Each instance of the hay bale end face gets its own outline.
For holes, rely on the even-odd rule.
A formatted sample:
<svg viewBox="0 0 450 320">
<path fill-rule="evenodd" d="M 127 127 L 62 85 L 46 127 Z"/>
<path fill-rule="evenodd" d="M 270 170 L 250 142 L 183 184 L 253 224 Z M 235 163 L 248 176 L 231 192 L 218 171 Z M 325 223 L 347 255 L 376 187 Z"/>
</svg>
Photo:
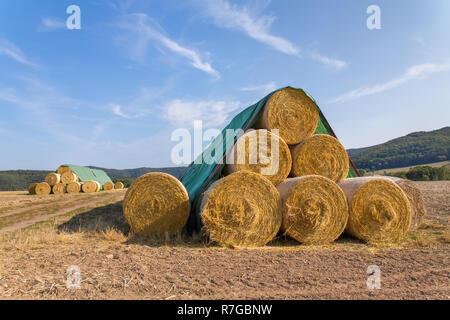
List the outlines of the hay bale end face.
<svg viewBox="0 0 450 320">
<path fill-rule="evenodd" d="M 47 195 L 51 193 L 51 186 L 46 182 L 40 182 L 42 183 L 38 183 L 35 188 L 35 191 L 37 195 Z"/>
<path fill-rule="evenodd" d="M 302 90 L 291 88 L 286 88 L 276 92 L 272 95 L 267 103 L 261 116 L 255 125 L 256 128 L 265 129 L 279 129 L 279 136 L 288 144 L 297 144 L 313 134 L 316 130 L 319 118 L 319 110 L 315 102 Z"/>
<path fill-rule="evenodd" d="M 292 178 L 288 179 L 277 187 L 280 193 L 283 205 L 283 220 L 281 230 L 294 239 L 302 243 L 309 244 L 316 244 L 329 243 L 335 240 L 343 233 L 347 223 L 348 217 L 348 207 L 344 192 L 336 183 L 329 179 L 318 175 L 311 175 L 302 177 Z"/>
<path fill-rule="evenodd" d="M 78 182 L 72 182 L 68 184 L 66 188 L 67 192 L 68 193 L 72 194 L 79 193 L 81 189 L 81 184 Z"/>
<path fill-rule="evenodd" d="M 124 184 L 121 182 L 116 182 L 114 188 L 117 189 L 122 189 L 124 188 Z"/>
<path fill-rule="evenodd" d="M 103 186 L 103 190 L 107 191 L 115 189 L 114 188 L 114 184 L 111 182 L 106 182 Z"/>
<path fill-rule="evenodd" d="M 271 181 L 275 185 L 277 185 L 287 178 L 290 172 L 292 163 L 290 151 L 288 146 L 281 138 L 267 130 L 262 129 L 260 130 L 253 130 L 248 132 L 239 138 L 232 150 L 232 157 L 233 163 L 227 165 L 227 172 L 232 173 L 238 171 L 249 171 L 261 174 Z"/>
<path fill-rule="evenodd" d="M 346 195 L 349 208 L 349 220 L 346 228 L 346 232 L 362 240 L 369 242 L 398 242 L 402 240 L 410 227 L 411 221 L 411 209 L 410 204 L 405 194 L 399 186 L 390 180 L 385 178 L 371 177 L 349 178 L 339 183 L 339 185 L 343 190 Z"/>
<path fill-rule="evenodd" d="M 81 187 L 82 192 L 87 193 L 91 193 L 98 192 L 99 186 L 98 182 L 94 181 L 86 181 L 88 182 L 84 182 Z"/>
<path fill-rule="evenodd" d="M 45 182 L 46 182 L 51 186 L 53 186 L 61 182 L 61 175 L 57 173 L 51 172 L 47 174 L 45 178 Z"/>
<path fill-rule="evenodd" d="M 292 147 L 291 151 L 292 157 L 292 167 L 291 176 L 320 175 L 328 178 L 336 182 L 340 182 L 348 175 L 349 167 L 349 159 L 346 150 L 338 140 L 330 135 L 322 134 L 316 134 L 306 139 L 299 144 Z"/>
<path fill-rule="evenodd" d="M 35 187 L 36 189 L 37 183 L 33 183 L 29 185 L 28 190 L 30 194 L 36 194 Z"/>
<path fill-rule="evenodd" d="M 68 172 L 64 172 L 61 176 L 61 182 L 64 184 L 69 185 L 71 183 L 79 181 L 76 174 L 69 171 Z"/>
<path fill-rule="evenodd" d="M 57 168 L 57 173 L 61 175 L 62 175 L 67 172 L 71 172 L 71 170 L 69 166 L 65 166 L 63 165 Z"/>
<path fill-rule="evenodd" d="M 66 193 L 66 185 L 62 183 L 58 183 L 53 186 L 52 187 L 52 193 L 55 194 L 62 194 Z"/>
<path fill-rule="evenodd" d="M 233 247 L 254 247 L 263 246 L 273 239 L 279 230 L 282 218 L 281 209 L 281 202 L 279 193 L 272 183 L 261 175 L 247 171 L 238 171 L 214 183 L 204 194 L 201 206 L 201 218 L 205 229 L 211 240 L 224 246 Z"/>
<path fill-rule="evenodd" d="M 182 183 L 174 177 L 166 173 L 152 172 L 139 177 L 131 186 L 128 190 L 123 201 L 123 208 L 124 216 L 131 228 L 136 234 L 144 236 L 159 236 L 167 234 L 172 235 L 181 232 L 188 219 L 190 210 L 190 205 L 188 193 Z"/>
</svg>

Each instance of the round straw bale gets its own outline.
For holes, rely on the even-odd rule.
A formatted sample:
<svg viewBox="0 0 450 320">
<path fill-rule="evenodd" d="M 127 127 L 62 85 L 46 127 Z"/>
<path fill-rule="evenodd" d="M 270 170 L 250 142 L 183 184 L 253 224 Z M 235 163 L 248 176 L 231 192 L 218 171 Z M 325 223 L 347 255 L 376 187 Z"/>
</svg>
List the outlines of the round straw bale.
<svg viewBox="0 0 450 320">
<path fill-rule="evenodd" d="M 57 173 L 61 175 L 67 172 L 71 172 L 71 171 L 70 167 L 66 166 L 61 166 L 57 168 Z"/>
<path fill-rule="evenodd" d="M 231 173 L 244 170 L 262 174 L 267 178 L 275 185 L 277 185 L 286 179 L 290 173 L 292 162 L 290 151 L 288 145 L 278 136 L 265 129 L 253 130 L 248 132 L 239 138 L 231 152 L 233 153 L 233 163 L 227 165 L 227 171 Z"/>
<path fill-rule="evenodd" d="M 273 239 L 279 230 L 282 218 L 280 194 L 272 183 L 260 174 L 247 171 L 238 171 L 223 178 L 211 185 L 204 195 L 201 205 L 201 218 L 205 229 L 211 240 L 224 246 L 233 247 L 254 247 L 263 246 Z"/>
<path fill-rule="evenodd" d="M 53 195 L 54 194 L 62 194 L 66 193 L 66 185 L 62 183 L 59 183 L 55 184 L 52 188 Z"/>
<path fill-rule="evenodd" d="M 35 193 L 38 195 L 47 195 L 51 193 L 51 186 L 46 182 L 40 182 L 42 183 L 38 183 L 35 188 Z"/>
<path fill-rule="evenodd" d="M 423 219 L 426 214 L 426 209 L 423 197 L 421 192 L 413 181 L 389 176 L 390 177 L 385 177 L 396 183 L 403 191 L 408 199 L 410 203 L 411 209 L 411 225 L 410 229 L 413 230 L 417 228 L 421 224 Z"/>
<path fill-rule="evenodd" d="M 73 182 L 77 182 L 78 180 L 76 174 L 69 171 L 70 172 L 66 172 L 61 175 L 61 182 L 68 185 L 69 184 Z"/>
<path fill-rule="evenodd" d="M 51 172 L 47 174 L 45 178 L 45 182 L 46 182 L 51 186 L 53 186 L 61 182 L 61 175 L 57 173 Z"/>
<path fill-rule="evenodd" d="M 72 182 L 68 184 L 66 188 L 68 194 L 69 193 L 79 193 L 81 189 L 81 184 L 78 182 Z"/>
<path fill-rule="evenodd" d="M 324 176 L 336 182 L 342 181 L 347 176 L 349 169 L 349 159 L 346 151 L 338 139 L 326 134 L 316 134 L 306 139 L 291 149 L 292 159 L 292 167 L 291 176 L 318 175 Z"/>
<path fill-rule="evenodd" d="M 81 187 L 82 192 L 87 193 L 92 193 L 97 192 L 97 191 L 99 187 L 98 183 L 95 181 L 87 181 L 83 183 Z"/>
<path fill-rule="evenodd" d="M 107 191 L 109 190 L 113 190 L 114 188 L 114 184 L 111 182 L 105 182 L 107 183 L 103 184 L 103 190 Z"/>
<path fill-rule="evenodd" d="M 33 183 L 29 185 L 28 190 L 30 194 L 36 194 L 35 187 L 36 189 L 37 183 Z"/>
<path fill-rule="evenodd" d="M 124 184 L 121 182 L 116 182 L 115 185 L 115 189 L 123 189 L 124 188 Z"/>
<path fill-rule="evenodd" d="M 286 88 L 276 92 L 271 96 L 264 109 L 259 119 L 255 125 L 256 128 L 267 129 L 278 129 L 280 137 L 288 144 L 297 144 L 311 135 L 315 132 L 318 123 L 319 115 L 319 110 L 315 102 L 302 90 L 291 88 Z"/>
<path fill-rule="evenodd" d="M 349 220 L 346 228 L 346 232 L 362 240 L 369 242 L 397 242 L 403 239 L 411 224 L 411 209 L 410 204 L 405 194 L 397 184 L 386 178 L 374 177 L 361 177 L 346 179 L 338 184 L 343 190 L 346 195 L 349 208 Z"/>
<path fill-rule="evenodd" d="M 99 182 L 95 181 L 95 182 L 97 186 L 95 193 L 96 192 L 100 192 L 102 187 L 101 188 L 101 184 Z"/>
<path fill-rule="evenodd" d="M 277 188 L 280 193 L 283 205 L 283 220 L 281 230 L 294 239 L 302 243 L 311 244 L 329 243 L 335 240 L 343 233 L 347 223 L 348 217 L 348 207 L 344 192 L 336 183 L 329 179 L 318 175 L 303 176 L 305 177 L 290 178 L 280 184 Z"/>
<path fill-rule="evenodd" d="M 124 216 L 131 228 L 136 234 L 146 236 L 159 236 L 167 234 L 172 235 L 180 232 L 185 225 L 189 217 L 190 207 L 189 196 L 183 184 L 174 177 L 168 174 L 159 172 L 152 172 L 139 177 L 128 190 L 123 201 L 123 208 Z"/>
</svg>

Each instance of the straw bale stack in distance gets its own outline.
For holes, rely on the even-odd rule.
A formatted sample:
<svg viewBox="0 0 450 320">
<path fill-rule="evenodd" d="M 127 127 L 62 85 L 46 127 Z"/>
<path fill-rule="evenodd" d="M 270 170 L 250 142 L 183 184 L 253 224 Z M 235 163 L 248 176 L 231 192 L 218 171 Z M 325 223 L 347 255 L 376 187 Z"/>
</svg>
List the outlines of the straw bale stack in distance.
<svg viewBox="0 0 450 320">
<path fill-rule="evenodd" d="M 55 194 L 62 194 L 66 193 L 66 185 L 62 183 L 58 183 L 53 186 L 52 187 L 52 193 Z"/>
<path fill-rule="evenodd" d="M 420 226 L 426 213 L 426 209 L 423 197 L 421 192 L 413 181 L 408 180 L 395 177 L 385 177 L 396 183 L 403 191 L 408 199 L 410 203 L 411 209 L 411 225 L 410 229 L 413 230 Z"/>
<path fill-rule="evenodd" d="M 211 240 L 227 247 L 254 247 L 263 246 L 273 239 L 279 230 L 282 218 L 281 207 L 281 201 L 279 193 L 273 184 L 267 179 L 259 174 L 247 171 L 238 171 L 223 178 L 211 185 L 204 195 L 201 205 L 201 218 L 205 229 Z"/>
<path fill-rule="evenodd" d="M 348 207 L 344 192 L 336 183 L 329 179 L 318 175 L 307 176 L 288 179 L 277 187 L 281 197 L 283 206 L 283 220 L 281 230 L 294 239 L 302 243 L 311 244 L 329 243 L 335 240 L 343 233 L 347 223 L 348 217 Z"/>
<path fill-rule="evenodd" d="M 319 118 L 319 110 L 315 102 L 302 90 L 291 88 L 285 88 L 274 93 L 270 98 L 266 105 L 262 114 L 255 125 L 255 128 L 266 129 L 270 130 L 275 129 L 279 129 L 279 136 L 288 144 L 297 144 L 313 134 L 316 130 Z"/>
<path fill-rule="evenodd" d="M 47 174 L 45 178 L 45 182 L 46 182 L 51 186 L 53 186 L 61 182 L 61 175 L 57 173 L 51 172 Z"/>
<path fill-rule="evenodd" d="M 46 195 L 51 193 L 51 186 L 46 182 L 40 182 L 42 183 L 38 183 L 35 188 L 35 193 L 38 195 Z"/>
<path fill-rule="evenodd" d="M 168 174 L 159 172 L 152 172 L 139 177 L 128 190 L 123 201 L 123 208 L 124 216 L 131 228 L 136 234 L 146 236 L 158 236 L 166 234 L 172 235 L 180 232 L 185 225 L 189 217 L 190 207 L 189 196 L 183 184 L 174 177 Z"/>
<path fill-rule="evenodd" d="M 374 177 L 361 177 L 346 179 L 338 184 L 343 190 L 346 195 L 349 207 L 349 220 L 346 228 L 346 232 L 362 240 L 369 242 L 397 242 L 403 239 L 411 224 L 411 209 L 410 204 L 405 194 L 397 184 L 386 178 Z"/>
<path fill-rule="evenodd" d="M 112 190 L 114 189 L 114 185 L 113 183 L 108 181 L 109 182 L 106 182 L 103 186 L 103 190 L 108 191 L 108 190 Z"/>
<path fill-rule="evenodd" d="M 122 189 L 124 188 L 124 184 L 121 182 L 116 182 L 114 188 L 117 189 Z"/>
<path fill-rule="evenodd" d="M 81 189 L 81 184 L 78 182 L 72 182 L 68 184 L 66 188 L 68 194 L 69 193 L 79 193 Z"/>
<path fill-rule="evenodd" d="M 349 169 L 349 160 L 347 152 L 338 139 L 326 134 L 316 134 L 301 142 L 301 143 L 291 148 L 292 160 L 292 167 L 291 176 L 318 175 L 324 176 L 336 182 L 340 182 L 347 176 Z"/>
<path fill-rule="evenodd" d="M 81 187 L 82 192 L 87 193 L 93 193 L 98 191 L 99 190 L 99 186 L 98 182 L 94 181 L 86 181 L 88 182 L 84 182 Z"/>
<path fill-rule="evenodd" d="M 236 143 L 231 152 L 233 163 L 227 165 L 226 169 L 228 173 L 245 170 L 261 174 L 267 178 L 275 185 L 277 185 L 286 179 L 290 173 L 292 162 L 290 151 L 288 146 L 281 138 L 267 130 L 262 129 L 260 130 L 252 130 L 241 136 Z"/>
<path fill-rule="evenodd" d="M 61 175 L 67 172 L 71 172 L 71 171 L 70 167 L 62 165 L 61 167 L 60 165 L 57 169 L 57 173 Z"/>
<path fill-rule="evenodd" d="M 73 173 L 70 171 L 66 172 L 61 175 L 61 182 L 67 185 L 73 182 L 77 182 L 78 180 L 78 179 L 75 173 Z"/>
<path fill-rule="evenodd" d="M 28 190 L 30 194 L 36 194 L 35 187 L 36 189 L 37 183 L 33 183 L 29 185 Z"/>
</svg>

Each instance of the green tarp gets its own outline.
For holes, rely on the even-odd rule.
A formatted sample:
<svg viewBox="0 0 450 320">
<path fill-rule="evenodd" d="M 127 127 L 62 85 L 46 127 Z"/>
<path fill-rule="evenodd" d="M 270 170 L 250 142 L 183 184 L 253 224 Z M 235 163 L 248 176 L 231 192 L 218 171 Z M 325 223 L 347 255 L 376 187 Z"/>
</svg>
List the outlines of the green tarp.
<svg viewBox="0 0 450 320">
<path fill-rule="evenodd" d="M 102 170 L 97 169 L 93 169 L 86 167 L 79 166 L 75 165 L 67 164 L 62 166 L 68 166 L 74 174 L 75 173 L 79 179 L 79 181 L 83 183 L 89 181 L 95 181 L 99 182 L 101 186 L 101 190 L 103 189 L 103 185 L 107 182 L 112 182 L 111 178 Z"/>
<path fill-rule="evenodd" d="M 221 134 L 216 137 L 205 151 L 192 163 L 187 167 L 180 180 L 187 189 L 191 203 L 191 213 L 187 227 L 190 230 L 200 230 L 201 226 L 200 214 L 199 210 L 203 194 L 211 184 L 220 178 L 226 161 L 226 157 L 237 140 L 235 136 L 231 137 L 226 135 L 226 130 L 230 129 L 234 130 L 241 129 L 245 131 L 253 126 L 258 119 L 264 109 L 265 105 L 273 93 L 282 89 L 278 89 L 265 97 L 255 104 L 245 109 L 233 118 L 231 122 L 224 128 Z M 320 117 L 316 133 L 328 134 L 336 137 L 333 131 L 319 108 Z M 348 177 L 353 177 L 360 176 L 349 157 L 350 167 Z M 210 156 L 222 159 L 220 161 L 215 161 L 209 164 L 201 160 Z M 221 149 L 221 155 L 215 155 L 215 151 Z M 309 94 L 305 92 L 313 101 L 315 100 Z"/>
</svg>

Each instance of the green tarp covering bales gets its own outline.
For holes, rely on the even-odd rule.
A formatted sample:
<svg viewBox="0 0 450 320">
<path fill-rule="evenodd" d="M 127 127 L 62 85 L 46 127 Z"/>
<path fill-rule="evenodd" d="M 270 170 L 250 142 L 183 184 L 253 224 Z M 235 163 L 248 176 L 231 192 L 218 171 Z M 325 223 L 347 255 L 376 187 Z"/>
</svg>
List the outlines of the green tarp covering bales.
<svg viewBox="0 0 450 320">
<path fill-rule="evenodd" d="M 62 165 L 69 167 L 72 172 L 76 174 L 79 179 L 79 181 L 83 183 L 89 181 L 96 181 L 100 183 L 101 189 L 103 189 L 103 185 L 107 182 L 112 182 L 111 178 L 102 170 L 96 169 L 91 169 L 91 168 L 74 165 L 68 164 Z"/>
</svg>

